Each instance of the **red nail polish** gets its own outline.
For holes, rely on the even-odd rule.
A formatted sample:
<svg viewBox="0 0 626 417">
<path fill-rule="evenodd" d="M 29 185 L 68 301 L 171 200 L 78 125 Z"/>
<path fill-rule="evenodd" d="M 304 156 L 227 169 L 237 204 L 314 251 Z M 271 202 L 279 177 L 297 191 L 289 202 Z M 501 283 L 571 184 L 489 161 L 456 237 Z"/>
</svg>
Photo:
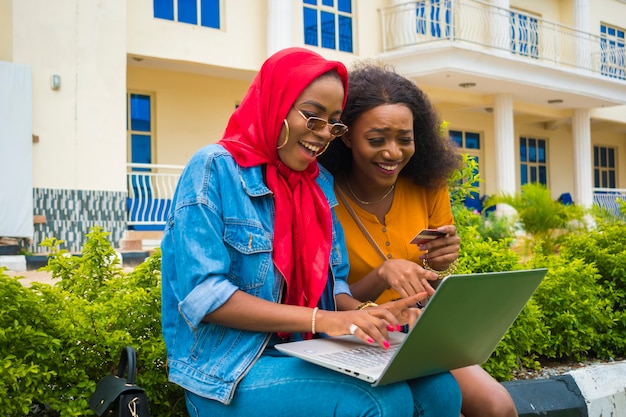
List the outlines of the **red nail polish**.
<svg viewBox="0 0 626 417">
<path fill-rule="evenodd" d="M 402 325 L 398 325 L 400 324 L 396 325 L 396 330 L 398 331 L 402 331 Z"/>
<path fill-rule="evenodd" d="M 390 324 L 387 325 L 387 330 L 389 331 L 393 331 L 395 330 L 394 327 Z"/>
<path fill-rule="evenodd" d="M 374 339 L 370 338 L 369 339 L 368 337 L 367 342 L 371 344 L 372 343 L 374 343 Z"/>
<path fill-rule="evenodd" d="M 390 344 L 386 339 L 383 344 L 384 349 L 388 349 L 390 348 Z"/>
</svg>

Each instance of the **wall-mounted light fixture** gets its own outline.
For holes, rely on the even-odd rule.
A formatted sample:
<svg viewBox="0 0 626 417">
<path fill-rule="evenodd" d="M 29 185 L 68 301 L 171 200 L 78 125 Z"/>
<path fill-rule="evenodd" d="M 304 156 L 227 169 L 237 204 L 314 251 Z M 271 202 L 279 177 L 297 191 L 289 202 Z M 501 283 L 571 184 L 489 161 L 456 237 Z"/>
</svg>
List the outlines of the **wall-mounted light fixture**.
<svg viewBox="0 0 626 417">
<path fill-rule="evenodd" d="M 50 81 L 51 85 L 51 89 L 57 91 L 55 90 L 59 90 L 61 86 L 61 79 L 60 75 L 56 74 L 53 74 L 51 77 Z"/>
<path fill-rule="evenodd" d="M 460 83 L 459 86 L 463 88 L 468 88 L 475 87 L 476 85 L 476 83 L 470 82 L 466 82 L 464 83 Z"/>
<path fill-rule="evenodd" d="M 561 99 L 553 99 L 546 101 L 550 104 L 558 104 L 563 103 L 563 100 Z"/>
<path fill-rule="evenodd" d="M 490 114 L 493 113 L 494 110 L 493 107 L 485 107 L 484 110 L 488 113 Z"/>
</svg>

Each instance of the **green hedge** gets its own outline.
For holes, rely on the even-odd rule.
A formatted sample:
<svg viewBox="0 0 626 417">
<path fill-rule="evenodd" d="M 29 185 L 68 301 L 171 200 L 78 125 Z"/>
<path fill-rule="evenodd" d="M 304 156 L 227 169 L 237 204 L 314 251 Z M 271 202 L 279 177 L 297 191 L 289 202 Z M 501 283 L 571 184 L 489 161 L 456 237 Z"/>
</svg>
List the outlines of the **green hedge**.
<svg viewBox="0 0 626 417">
<path fill-rule="evenodd" d="M 51 239 L 43 243 L 52 251 L 46 269 L 59 281 L 53 286 L 38 284 L 26 287 L 0 269 L 0 393 L 0 408 L 5 416 L 78 416 L 93 415 L 87 403 L 97 381 L 115 370 L 121 349 L 127 344 L 136 348 L 138 356 L 137 383 L 148 391 L 153 416 L 186 416 L 182 389 L 167 382 L 165 346 L 161 335 L 160 310 L 160 254 L 159 250 L 128 274 L 123 270 L 105 232 L 96 227 L 88 234 L 82 257 L 72 256 L 60 248 L 63 242 Z M 514 371 L 521 368 L 539 368 L 542 358 L 566 358 L 578 360 L 587 357 L 606 358 L 622 354 L 626 341 L 625 289 L 626 285 L 626 255 L 622 248 L 626 246 L 626 229 L 623 223 L 601 225 L 592 231 L 569 236 L 561 242 L 559 254 L 545 255 L 538 252 L 525 261 L 512 249 L 510 238 L 482 238 L 486 227 L 478 214 L 462 213 L 457 215 L 467 226 L 459 229 L 462 240 L 459 272 L 478 272 L 540 267 L 549 268 L 546 278 L 490 358 L 483 367 L 499 380 L 511 379 Z"/>
<path fill-rule="evenodd" d="M 34 284 L 29 288 L 22 286 L 17 279 L 0 272 L 0 368 L 0 390 L 6 394 L 0 397 L 0 408 L 5 416 L 44 415 L 77 416 L 95 415 L 89 409 L 88 400 L 97 382 L 108 373 L 115 372 L 122 347 L 132 345 L 137 351 L 138 370 L 137 383 L 148 392 L 153 416 L 187 416 L 181 388 L 167 382 L 165 346 L 161 335 L 160 308 L 160 255 L 158 251 L 130 273 L 125 273 L 105 233 L 99 228 L 95 228 L 88 234 L 82 257 L 72 256 L 58 247 L 63 243 L 52 238 L 43 244 L 53 249 L 46 268 L 57 281 L 56 285 Z"/>
</svg>

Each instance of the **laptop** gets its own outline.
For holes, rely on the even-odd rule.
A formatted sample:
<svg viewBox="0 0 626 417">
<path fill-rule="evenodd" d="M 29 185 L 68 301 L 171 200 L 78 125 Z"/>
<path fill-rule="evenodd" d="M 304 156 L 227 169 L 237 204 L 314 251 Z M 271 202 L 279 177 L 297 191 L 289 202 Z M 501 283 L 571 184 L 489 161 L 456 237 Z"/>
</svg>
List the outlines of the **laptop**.
<svg viewBox="0 0 626 417">
<path fill-rule="evenodd" d="M 409 333 L 389 332 L 390 349 L 386 350 L 377 345 L 370 345 L 351 335 L 315 339 L 277 344 L 275 348 L 281 352 L 358 378 L 378 386 L 411 379 L 476 364 L 482 364 L 488 359 L 546 275 L 547 269 L 539 269 L 452 275 L 444 278 Z"/>
</svg>

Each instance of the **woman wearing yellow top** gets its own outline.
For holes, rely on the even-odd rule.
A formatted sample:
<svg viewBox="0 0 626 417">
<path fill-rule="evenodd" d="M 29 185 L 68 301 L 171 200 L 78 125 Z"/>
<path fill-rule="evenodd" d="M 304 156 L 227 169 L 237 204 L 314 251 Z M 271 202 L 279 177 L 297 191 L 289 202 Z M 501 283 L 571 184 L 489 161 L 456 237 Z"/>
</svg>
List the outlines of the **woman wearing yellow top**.
<svg viewBox="0 0 626 417">
<path fill-rule="evenodd" d="M 325 154 L 317 158 L 335 177 L 335 189 L 339 202 L 336 212 L 345 232 L 350 263 L 349 284 L 354 297 L 379 303 L 421 292 L 428 286 L 436 287 L 437 280 L 455 271 L 460 241 L 454 223 L 446 180 L 457 167 L 460 160 L 453 143 L 441 134 L 438 115 L 425 94 L 411 81 L 389 68 L 373 63 L 364 63 L 350 71 L 347 101 L 341 119 L 350 129 L 341 139 L 332 142 Z M 463 399 L 461 415 L 465 417 L 514 417 L 518 415 L 512 399 L 507 390 L 479 366 L 475 365 L 451 371 L 461 387 Z M 444 237 L 419 245 L 408 243 L 423 228 L 435 228 L 446 233 Z"/>
</svg>

